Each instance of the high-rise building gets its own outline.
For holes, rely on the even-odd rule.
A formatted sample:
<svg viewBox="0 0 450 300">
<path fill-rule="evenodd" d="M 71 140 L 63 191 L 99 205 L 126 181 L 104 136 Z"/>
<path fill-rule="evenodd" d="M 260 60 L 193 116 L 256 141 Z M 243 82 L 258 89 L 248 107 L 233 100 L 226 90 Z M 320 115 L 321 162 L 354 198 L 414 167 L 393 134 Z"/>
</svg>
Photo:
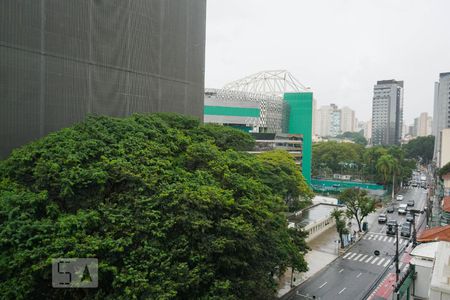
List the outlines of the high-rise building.
<svg viewBox="0 0 450 300">
<path fill-rule="evenodd" d="M 434 107 L 433 122 L 432 133 L 435 137 L 434 158 L 439 166 L 440 164 L 439 158 L 441 157 L 440 151 L 441 147 L 441 131 L 446 128 L 450 128 L 450 72 L 445 73 L 440 73 L 439 82 L 435 82 Z"/>
<path fill-rule="evenodd" d="M 322 106 L 317 110 L 316 127 L 316 131 L 319 136 L 326 137 L 335 137 L 345 132 L 355 132 L 357 128 L 357 122 L 355 116 L 355 112 L 348 107 L 338 108 L 338 106 L 334 104 L 329 104 L 331 105 Z"/>
<path fill-rule="evenodd" d="M 356 130 L 357 124 L 355 116 L 355 112 L 351 109 L 347 107 L 343 107 L 342 109 L 341 107 L 341 131 L 342 133 L 347 132 L 355 132 Z"/>
<path fill-rule="evenodd" d="M 414 136 L 427 136 L 431 134 L 432 130 L 432 117 L 428 116 L 428 113 L 424 112 L 422 113 L 421 113 L 419 117 L 414 119 Z"/>
<path fill-rule="evenodd" d="M 12 149 L 59 129 L 83 120 L 88 113 L 122 117 L 137 112 L 178 112 L 203 119 L 204 68 L 205 44 L 206 0 L 165 1 L 159 0 L 124 1 L 53 1 L 35 0 L 29 1 L 1 0 L 0 5 L 0 158 L 9 154 Z"/>
<path fill-rule="evenodd" d="M 374 92 L 372 110 L 372 145 L 388 145 L 399 144 L 402 136 L 403 116 L 403 81 L 389 80 L 384 80 L 382 81 L 378 81 L 374 88 Z"/>
</svg>

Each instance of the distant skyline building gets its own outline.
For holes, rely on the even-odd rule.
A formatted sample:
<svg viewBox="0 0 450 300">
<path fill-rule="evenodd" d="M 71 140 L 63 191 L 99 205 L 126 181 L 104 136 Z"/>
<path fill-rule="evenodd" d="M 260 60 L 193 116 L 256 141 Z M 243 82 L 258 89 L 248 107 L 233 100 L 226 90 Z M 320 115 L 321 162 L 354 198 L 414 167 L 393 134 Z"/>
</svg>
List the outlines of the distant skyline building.
<svg viewBox="0 0 450 300">
<path fill-rule="evenodd" d="M 355 117 L 355 111 L 346 106 L 342 108 L 341 109 L 341 131 L 342 133 L 347 132 L 355 132 L 356 130 L 357 125 L 357 121 Z"/>
<path fill-rule="evenodd" d="M 1 25 L 0 42 L 0 159 L 6 157 L 13 149 L 60 129 L 81 121 L 90 114 L 124 117 L 134 113 L 177 112 L 203 119 L 206 11 L 206 0 L 164 1 L 143 0 L 139 1 L 2 1 L 0 12 Z"/>
<path fill-rule="evenodd" d="M 439 73 L 439 82 L 435 82 L 434 97 L 434 108 L 432 133 L 435 137 L 434 158 L 436 161 L 438 166 L 440 165 L 441 149 L 441 131 L 446 128 L 450 128 L 450 72 L 444 73 Z"/>
<path fill-rule="evenodd" d="M 432 117 L 428 116 L 428 112 L 422 112 L 419 117 L 414 119 L 414 129 L 413 136 L 418 137 L 431 135 L 432 131 Z"/>
<path fill-rule="evenodd" d="M 338 108 L 337 104 L 331 104 L 322 106 L 317 110 L 315 127 L 316 129 L 316 134 L 322 137 L 335 137 L 345 132 L 355 132 L 357 128 L 357 121 L 355 117 L 355 112 L 348 107 Z"/>
<path fill-rule="evenodd" d="M 389 80 L 378 81 L 374 87 L 374 91 L 372 107 L 372 145 L 390 145 L 399 144 L 402 136 L 403 118 L 403 95 L 404 85 L 403 81 Z"/>
</svg>

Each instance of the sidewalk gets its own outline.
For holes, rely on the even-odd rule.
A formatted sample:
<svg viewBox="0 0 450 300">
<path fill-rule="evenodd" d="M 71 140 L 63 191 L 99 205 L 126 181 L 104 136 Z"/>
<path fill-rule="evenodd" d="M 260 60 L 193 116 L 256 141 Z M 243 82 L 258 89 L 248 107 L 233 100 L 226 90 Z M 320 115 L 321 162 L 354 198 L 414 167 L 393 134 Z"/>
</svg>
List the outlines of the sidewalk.
<svg viewBox="0 0 450 300">
<path fill-rule="evenodd" d="M 323 233 L 318 237 L 309 242 L 308 244 L 311 249 L 305 256 L 305 260 L 307 261 L 309 270 L 303 273 L 295 272 L 293 276 L 290 267 L 279 280 L 278 291 L 277 296 L 280 297 L 291 290 L 291 276 L 293 286 L 297 286 L 318 272 L 338 257 L 338 246 L 339 248 L 337 233 L 335 228 L 330 228 Z"/>
<path fill-rule="evenodd" d="M 288 268 L 284 275 L 280 278 L 278 288 L 277 296 L 280 297 L 291 290 L 291 277 L 293 287 L 300 285 L 303 282 L 317 273 L 338 257 L 346 252 L 364 236 L 365 232 L 360 232 L 356 221 L 352 219 L 351 232 L 356 231 L 356 240 L 343 249 L 340 248 L 339 237 L 334 226 L 329 229 L 316 238 L 310 241 L 308 244 L 311 249 L 305 256 L 305 260 L 307 261 L 309 269 L 307 272 L 302 273 L 294 272 L 293 276 L 290 268 Z M 378 214 L 384 209 L 379 207 L 376 211 L 370 214 L 363 220 L 369 223 L 368 224 L 369 232 L 372 225 L 377 222 Z"/>
</svg>

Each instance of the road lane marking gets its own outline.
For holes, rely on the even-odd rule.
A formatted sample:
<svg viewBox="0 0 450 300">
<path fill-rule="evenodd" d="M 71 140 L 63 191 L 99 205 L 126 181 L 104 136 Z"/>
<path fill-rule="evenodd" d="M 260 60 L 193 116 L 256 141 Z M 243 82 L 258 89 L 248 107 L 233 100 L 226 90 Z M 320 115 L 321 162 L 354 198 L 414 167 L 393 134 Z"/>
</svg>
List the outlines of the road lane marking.
<svg viewBox="0 0 450 300">
<path fill-rule="evenodd" d="M 370 263 L 373 264 L 380 258 L 377 257 Z"/>
<path fill-rule="evenodd" d="M 385 267 L 389 264 L 389 260 L 388 260 L 384 263 L 383 267 Z"/>
<path fill-rule="evenodd" d="M 353 254 L 349 256 L 348 259 L 350 259 L 358 253 L 351 253 Z"/>
<path fill-rule="evenodd" d="M 346 288 L 345 287 L 337 294 L 341 294 Z"/>
<path fill-rule="evenodd" d="M 388 238 L 386 235 L 383 239 L 383 242 L 385 242 Z"/>
<path fill-rule="evenodd" d="M 353 252 L 349 252 L 347 253 L 342 257 L 345 258 L 351 254 Z"/>
<path fill-rule="evenodd" d="M 357 278 L 359 278 L 362 274 L 363 273 L 359 273 L 356 277 Z"/>
<path fill-rule="evenodd" d="M 338 272 L 341 273 L 345 270 L 343 269 L 342 269 Z"/>
<path fill-rule="evenodd" d="M 368 240 L 371 240 L 373 236 L 371 234 L 368 238 Z"/>
<path fill-rule="evenodd" d="M 328 283 L 326 282 L 322 284 L 319 288 L 319 289 L 326 285 Z"/>
<path fill-rule="evenodd" d="M 363 261 L 368 255 L 367 254 L 365 255 L 359 259 L 359 261 Z"/>
<path fill-rule="evenodd" d="M 381 265 L 384 260 L 384 258 L 381 258 L 379 262 L 378 261 L 377 265 Z"/>
<path fill-rule="evenodd" d="M 389 237 L 389 243 L 392 243 L 394 240 L 392 237 Z"/>
<path fill-rule="evenodd" d="M 367 263 L 374 257 L 370 256 L 369 257 L 365 262 L 366 263 Z"/>
<path fill-rule="evenodd" d="M 352 259 L 355 260 L 355 261 L 359 259 L 363 254 L 358 254 L 357 256 Z"/>
</svg>

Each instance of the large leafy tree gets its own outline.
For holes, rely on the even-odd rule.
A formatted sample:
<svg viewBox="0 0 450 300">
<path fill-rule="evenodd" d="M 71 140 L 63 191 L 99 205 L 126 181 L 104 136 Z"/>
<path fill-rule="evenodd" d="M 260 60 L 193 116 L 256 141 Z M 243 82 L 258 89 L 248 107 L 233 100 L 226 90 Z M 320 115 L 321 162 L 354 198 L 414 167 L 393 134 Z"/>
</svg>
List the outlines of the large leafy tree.
<svg viewBox="0 0 450 300">
<path fill-rule="evenodd" d="M 418 160 L 421 159 L 422 163 L 426 164 L 430 163 L 433 157 L 434 146 L 434 142 L 435 138 L 431 135 L 423 137 L 418 137 L 408 142 L 404 147 L 407 157 L 409 158 Z"/>
<path fill-rule="evenodd" d="M 0 295 L 5 299 L 256 299 L 270 298 L 276 288 L 272 274 L 281 274 L 289 265 L 302 272 L 307 269 L 303 255 L 307 250 L 304 231 L 288 230 L 285 217 L 286 199 L 298 196 L 307 201 L 310 193 L 287 153 L 279 152 L 257 157 L 237 150 L 246 150 L 253 144 L 250 137 L 238 131 L 200 124 L 197 120 L 173 114 L 135 115 L 129 118 L 91 117 L 79 124 L 59 131 L 14 151 L 6 160 L 0 162 Z M 99 289 L 52 289 L 51 284 L 51 259 L 60 257 L 97 257 L 99 261 Z M 280 177 L 290 183 L 280 182 Z"/>
<path fill-rule="evenodd" d="M 342 173 L 344 164 L 350 165 L 352 163 L 358 165 L 362 162 L 362 155 L 364 147 L 362 145 L 350 143 L 324 142 L 313 144 L 312 153 L 312 165 L 313 175 L 317 176 L 322 168 L 329 168 L 332 172 L 337 173 Z"/>
<path fill-rule="evenodd" d="M 347 216 L 350 218 L 354 218 L 357 222 L 360 233 L 362 231 L 361 224 L 363 220 L 367 215 L 375 210 L 375 201 L 369 197 L 367 191 L 362 189 L 356 188 L 350 188 L 344 190 L 339 196 L 339 200 L 346 206 L 347 210 Z"/>
<path fill-rule="evenodd" d="M 392 175 L 394 170 L 397 166 L 397 162 L 396 162 L 395 158 L 388 154 L 385 154 L 378 159 L 376 166 L 377 171 L 382 174 L 384 183 L 386 186 L 389 180 L 389 179 Z"/>
<path fill-rule="evenodd" d="M 344 244 L 343 235 L 348 233 L 348 229 L 346 227 L 346 223 L 344 211 L 335 208 L 331 213 L 331 215 L 335 220 L 335 224 L 336 230 L 339 236 L 341 248 L 345 248 Z"/>
</svg>

